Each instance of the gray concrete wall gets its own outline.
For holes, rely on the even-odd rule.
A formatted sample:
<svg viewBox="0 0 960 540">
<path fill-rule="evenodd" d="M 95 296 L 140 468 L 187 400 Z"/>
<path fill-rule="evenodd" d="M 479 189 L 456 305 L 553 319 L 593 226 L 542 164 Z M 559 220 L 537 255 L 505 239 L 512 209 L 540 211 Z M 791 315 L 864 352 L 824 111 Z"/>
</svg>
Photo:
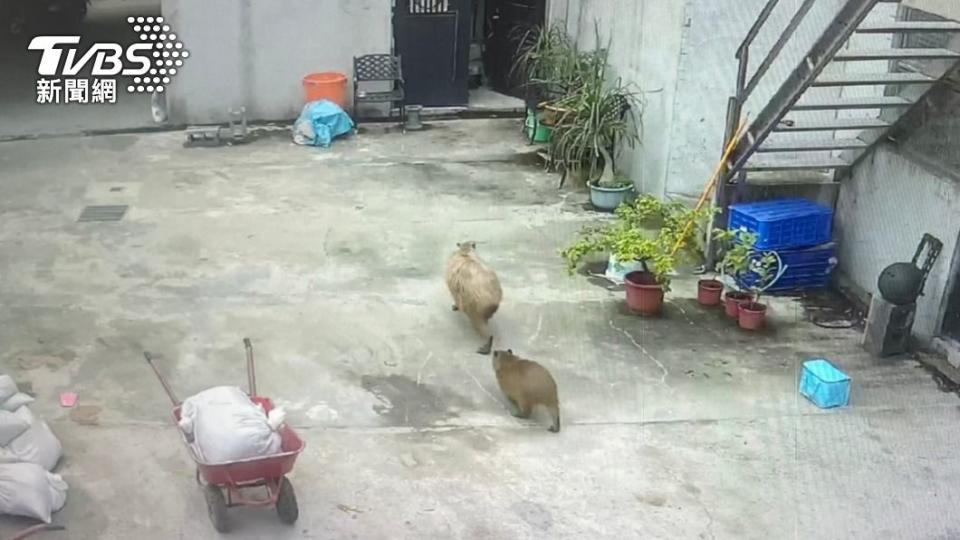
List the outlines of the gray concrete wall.
<svg viewBox="0 0 960 540">
<path fill-rule="evenodd" d="M 392 39 L 391 6 L 387 0 L 162 0 L 162 12 L 192 55 L 167 89 L 171 121 L 194 123 L 225 121 L 227 107 L 245 105 L 250 119 L 284 119 L 296 117 L 305 102 L 301 79 L 307 73 L 319 71 L 338 71 L 352 76 L 352 58 L 356 55 L 390 51 Z"/>
<path fill-rule="evenodd" d="M 955 0 L 903 0 L 904 6 L 922 10 L 931 13 L 947 18 L 956 20 L 960 20 L 960 3 Z"/>
<path fill-rule="evenodd" d="M 914 159 L 902 153 L 892 143 L 881 146 L 855 170 L 853 176 L 842 184 L 836 211 L 836 229 L 839 242 L 839 271 L 846 280 L 868 295 L 876 294 L 876 281 L 881 271 L 889 264 L 910 259 L 924 233 L 931 233 L 944 243 L 943 251 L 927 282 L 925 296 L 920 299 L 914 331 L 919 338 L 926 341 L 938 332 L 940 317 L 960 229 L 960 180 L 920 164 Z"/>
</svg>

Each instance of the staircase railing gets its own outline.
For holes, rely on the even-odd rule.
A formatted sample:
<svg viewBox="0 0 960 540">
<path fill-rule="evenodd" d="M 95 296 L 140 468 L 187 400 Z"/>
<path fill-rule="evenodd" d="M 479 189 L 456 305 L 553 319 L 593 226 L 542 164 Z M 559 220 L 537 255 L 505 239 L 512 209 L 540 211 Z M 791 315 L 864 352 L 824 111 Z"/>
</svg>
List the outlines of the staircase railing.
<svg viewBox="0 0 960 540">
<path fill-rule="evenodd" d="M 821 36 L 752 122 L 731 156 L 730 164 L 717 192 L 719 203 L 724 194 L 722 186 L 732 183 L 736 179 L 743 184 L 743 168 L 759 147 L 811 84 L 816 79 L 878 2 L 891 0 L 847 0 Z M 816 0 L 804 0 L 753 76 L 747 79 L 751 45 L 781 0 L 768 0 L 746 37 L 735 54 L 739 64 L 735 95 L 729 99 L 724 144 L 725 148 L 734 136 L 747 100 L 812 8 Z"/>
</svg>

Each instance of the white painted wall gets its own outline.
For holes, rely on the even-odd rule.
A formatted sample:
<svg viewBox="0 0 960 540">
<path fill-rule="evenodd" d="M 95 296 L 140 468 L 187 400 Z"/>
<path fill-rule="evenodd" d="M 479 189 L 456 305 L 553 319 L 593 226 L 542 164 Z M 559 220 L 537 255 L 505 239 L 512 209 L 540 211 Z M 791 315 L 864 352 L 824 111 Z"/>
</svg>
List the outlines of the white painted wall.
<svg viewBox="0 0 960 540">
<path fill-rule="evenodd" d="M 903 5 L 910 8 L 918 9 L 941 16 L 946 18 L 960 21 L 960 3 L 956 0 L 903 0 Z"/>
<path fill-rule="evenodd" d="M 928 340 L 939 332 L 939 321 L 960 229 L 960 181 L 919 165 L 917 161 L 902 154 L 890 143 L 881 146 L 855 170 L 853 176 L 842 184 L 836 211 L 836 232 L 839 242 L 839 272 L 848 280 L 868 294 L 877 294 L 876 283 L 880 272 L 891 263 L 910 260 L 923 234 L 928 232 L 941 240 L 945 247 L 926 284 L 925 295 L 919 300 L 914 332 L 921 340 Z"/>
<path fill-rule="evenodd" d="M 570 34 L 577 37 L 583 47 L 592 47 L 595 41 L 593 20 L 598 20 L 604 44 L 610 39 L 612 66 L 614 73 L 644 92 L 643 144 L 632 151 L 628 150 L 617 159 L 618 168 L 633 178 L 641 191 L 660 195 L 664 194 L 671 143 L 670 134 L 674 119 L 674 108 L 685 7 L 684 2 L 679 0 L 550 0 L 548 16 L 551 21 L 564 21 Z"/>
<path fill-rule="evenodd" d="M 640 190 L 660 196 L 687 198 L 698 197 L 720 158 L 728 98 L 734 93 L 738 65 L 734 55 L 766 1 L 757 0 L 549 0 L 551 21 L 565 21 L 568 31 L 577 37 L 581 46 L 590 47 L 594 42 L 594 22 L 598 22 L 604 41 L 611 39 L 611 62 L 615 73 L 646 91 L 643 148 L 626 154 L 618 163 L 634 180 Z M 744 112 L 754 118 L 832 20 L 844 0 L 824 0 L 817 2 L 747 102 Z M 783 0 L 776 9 L 752 45 L 749 75 L 753 74 L 800 5 L 802 0 Z M 879 8 L 875 16 L 889 18 L 893 12 L 893 5 Z M 837 90 L 819 89 L 820 98 Z M 835 113 L 803 113 L 814 117 Z M 863 43 L 879 49 L 883 43 Z M 795 138 L 809 135 L 789 135 Z"/>
<path fill-rule="evenodd" d="M 170 85 L 167 98 L 171 122 L 205 123 L 227 121 L 227 107 L 246 106 L 249 119 L 288 119 L 296 116 L 305 103 L 301 80 L 304 75 L 318 71 L 340 71 L 352 77 L 352 57 L 359 54 L 390 52 L 392 39 L 391 6 L 386 0 L 162 0 L 162 12 L 192 55 Z"/>
</svg>

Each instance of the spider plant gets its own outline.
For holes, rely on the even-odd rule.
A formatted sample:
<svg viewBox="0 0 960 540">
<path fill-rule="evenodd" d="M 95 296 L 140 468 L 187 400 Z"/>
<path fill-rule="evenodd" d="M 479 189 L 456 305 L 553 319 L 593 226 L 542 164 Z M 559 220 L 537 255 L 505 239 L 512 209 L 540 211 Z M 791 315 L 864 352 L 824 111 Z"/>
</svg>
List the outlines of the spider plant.
<svg viewBox="0 0 960 540">
<path fill-rule="evenodd" d="M 640 95 L 619 78 L 609 81 L 608 48 L 597 47 L 591 54 L 583 56 L 582 60 L 589 64 L 582 82 L 576 91 L 557 101 L 556 106 L 561 112 L 555 124 L 551 152 L 554 158 L 583 171 L 588 182 L 603 187 L 617 187 L 622 181 L 613 168 L 613 158 L 619 145 L 624 144 L 631 148 L 640 143 L 639 129 L 642 125 L 639 114 Z"/>
<path fill-rule="evenodd" d="M 511 76 L 518 74 L 522 76 L 530 94 L 538 101 L 554 101 L 575 92 L 589 75 L 593 65 L 593 52 L 580 51 L 574 39 L 569 36 L 562 25 L 527 28 L 518 27 L 515 31 L 514 39 L 519 44 L 511 70 Z"/>
</svg>

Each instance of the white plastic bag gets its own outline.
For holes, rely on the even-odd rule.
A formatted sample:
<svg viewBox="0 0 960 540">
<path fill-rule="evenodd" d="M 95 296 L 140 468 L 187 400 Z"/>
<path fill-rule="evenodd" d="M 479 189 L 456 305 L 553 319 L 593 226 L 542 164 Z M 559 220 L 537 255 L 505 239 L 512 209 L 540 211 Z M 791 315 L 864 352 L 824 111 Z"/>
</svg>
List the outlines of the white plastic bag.
<svg viewBox="0 0 960 540">
<path fill-rule="evenodd" d="M 273 428 L 263 408 L 256 404 L 238 387 L 222 386 L 203 391 L 185 400 L 181 409 L 181 419 L 179 425 L 188 440 L 192 442 L 201 460 L 208 463 L 220 463 L 266 456 L 279 453 L 281 449 L 281 437 L 277 430 Z"/>
<path fill-rule="evenodd" d="M 62 447 L 60 442 L 44 421 L 34 416 L 28 407 L 22 406 L 14 414 L 28 423 L 30 427 L 13 440 L 0 451 L 0 463 L 23 462 L 34 463 L 49 471 L 55 467 L 62 454 Z"/>
<path fill-rule="evenodd" d="M 9 463 L 0 465 L 0 513 L 38 519 L 49 524 L 52 519 L 52 513 L 58 511 L 64 506 L 68 486 L 59 475 L 49 473 L 40 466 L 30 463 Z"/>
<path fill-rule="evenodd" d="M 6 447 L 12 441 L 19 436 L 30 427 L 29 422 L 14 413 L 6 411 L 0 411 L 0 447 Z"/>
</svg>

